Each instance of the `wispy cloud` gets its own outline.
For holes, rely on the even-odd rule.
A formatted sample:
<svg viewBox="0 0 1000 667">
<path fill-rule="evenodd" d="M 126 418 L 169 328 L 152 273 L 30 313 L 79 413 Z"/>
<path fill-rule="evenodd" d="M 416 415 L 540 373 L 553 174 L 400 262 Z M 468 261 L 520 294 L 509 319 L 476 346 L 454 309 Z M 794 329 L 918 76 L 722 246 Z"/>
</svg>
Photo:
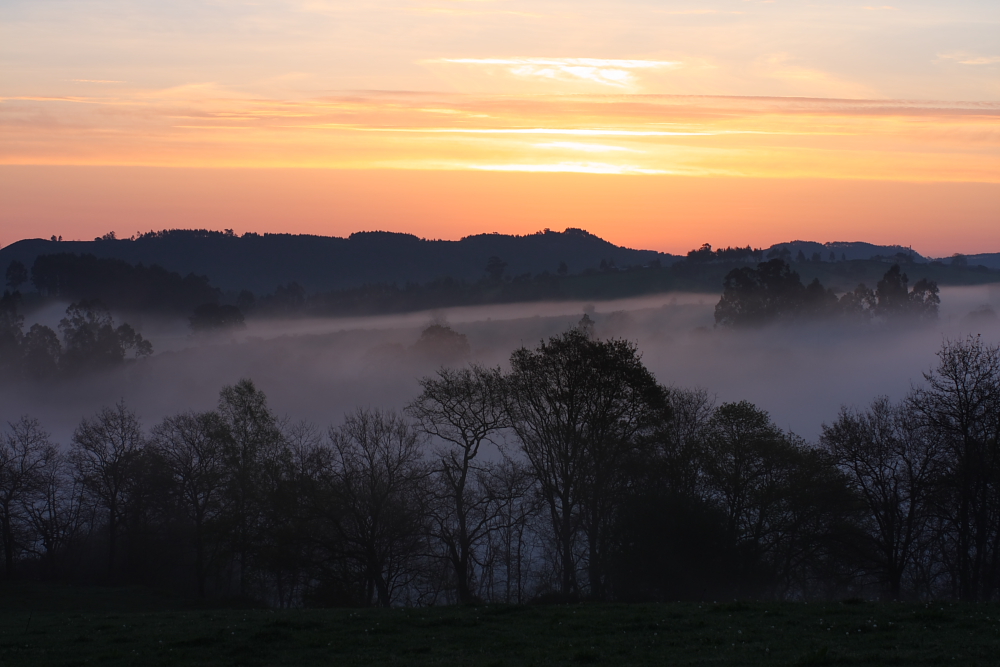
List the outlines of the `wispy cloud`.
<svg viewBox="0 0 1000 667">
<path fill-rule="evenodd" d="M 533 144 L 536 148 L 559 149 L 563 149 L 586 152 L 635 152 L 635 149 L 625 148 L 625 147 L 596 144 L 573 142 L 550 142 L 546 143 Z"/>
<path fill-rule="evenodd" d="M 671 69 L 681 67 L 683 63 L 676 61 L 641 60 L 627 59 L 559 58 L 512 57 L 514 58 L 448 58 L 426 61 L 432 63 L 443 63 L 475 66 L 488 69 L 501 69 L 514 77 L 595 83 L 616 88 L 629 88 L 636 83 L 635 70 Z"/>
<path fill-rule="evenodd" d="M 686 10 L 655 10 L 655 13 L 671 15 L 717 15 L 721 14 L 728 15 L 743 15 L 746 13 L 742 11 L 731 11 L 711 9 L 690 9 Z"/>
<path fill-rule="evenodd" d="M 563 172 L 620 175 L 635 174 L 662 174 L 669 173 L 665 170 L 644 168 L 633 165 L 625 165 L 595 162 L 563 162 L 559 163 L 527 164 L 473 164 L 467 166 L 474 170 L 552 173 Z"/>
<path fill-rule="evenodd" d="M 955 61 L 959 64 L 970 65 L 986 65 L 1000 63 L 1000 55 L 988 56 L 965 53 L 953 53 L 949 54 L 938 54 L 939 59 Z"/>
<path fill-rule="evenodd" d="M 666 174 L 930 181 L 1000 182 L 1000 103 L 967 103 L 888 100 L 751 97 L 600 95 L 501 96 L 362 91 L 302 100 L 253 98 L 208 84 L 160 90 L 126 91 L 65 98 L 23 96 L 0 99 L 0 164 L 101 164 L 192 167 L 307 167 L 341 169 L 454 169 L 545 172 L 570 171 L 600 174 Z"/>
</svg>

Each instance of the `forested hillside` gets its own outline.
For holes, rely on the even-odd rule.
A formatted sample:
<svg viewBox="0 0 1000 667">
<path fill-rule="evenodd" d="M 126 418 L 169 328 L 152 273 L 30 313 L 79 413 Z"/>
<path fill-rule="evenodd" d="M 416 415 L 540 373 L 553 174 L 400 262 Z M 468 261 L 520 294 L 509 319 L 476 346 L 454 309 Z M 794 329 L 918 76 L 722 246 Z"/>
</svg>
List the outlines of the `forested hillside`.
<svg viewBox="0 0 1000 667">
<path fill-rule="evenodd" d="M 452 241 L 422 239 L 410 234 L 382 232 L 358 232 L 346 238 L 283 234 L 235 234 L 202 230 L 171 230 L 149 233 L 129 239 L 118 239 L 109 234 L 93 241 L 23 240 L 0 250 L 0 267 L 5 267 L 14 259 L 31 268 L 37 256 L 60 253 L 92 254 L 97 257 L 121 259 L 133 264 L 158 265 L 182 275 L 208 275 L 214 286 L 226 291 L 248 290 L 259 294 L 273 290 L 277 284 L 297 283 L 309 292 L 334 290 L 378 283 L 422 283 L 445 277 L 462 280 L 479 280 L 490 257 L 496 257 L 506 264 L 508 275 L 557 273 L 561 266 L 573 274 L 604 263 L 622 267 L 653 262 L 670 263 L 676 257 L 653 251 L 621 248 L 577 228 L 561 232 L 545 231 L 524 236 L 483 234 Z"/>
</svg>

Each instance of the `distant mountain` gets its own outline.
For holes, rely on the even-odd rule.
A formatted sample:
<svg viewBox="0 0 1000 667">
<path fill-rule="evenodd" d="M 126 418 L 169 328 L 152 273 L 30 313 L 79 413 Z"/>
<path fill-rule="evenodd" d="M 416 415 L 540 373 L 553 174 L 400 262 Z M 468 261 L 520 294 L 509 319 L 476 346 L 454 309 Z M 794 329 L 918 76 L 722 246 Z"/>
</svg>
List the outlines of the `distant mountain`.
<svg viewBox="0 0 1000 667">
<path fill-rule="evenodd" d="M 792 259 L 796 258 L 801 250 L 806 259 L 812 259 L 815 254 L 819 254 L 821 261 L 866 260 L 878 257 L 891 259 L 901 254 L 914 262 L 922 263 L 930 260 L 915 252 L 909 247 L 894 245 L 877 245 L 864 242 L 832 242 L 822 243 L 796 240 L 789 242 L 775 244 L 765 251 L 765 257 L 773 251 L 781 252 L 783 250 L 789 251 Z"/>
<path fill-rule="evenodd" d="M 992 269 L 1000 269 L 1000 253 L 983 253 L 985 254 L 964 255 L 966 262 L 968 266 L 985 266 Z M 940 261 L 949 264 L 954 260 L 954 257 L 948 257 L 946 258 L 940 258 L 934 261 Z"/>
<path fill-rule="evenodd" d="M 556 273 L 563 262 L 571 274 L 603 265 L 621 267 L 646 265 L 657 261 L 666 266 L 681 258 L 649 250 L 636 250 L 617 246 L 583 230 L 570 228 L 562 232 L 545 231 L 523 236 L 484 234 L 466 237 L 458 241 L 422 239 L 410 234 L 383 232 L 358 232 L 346 238 L 283 234 L 234 234 L 202 230 L 171 230 L 146 234 L 133 239 L 102 238 L 91 241 L 56 241 L 36 239 L 18 241 L 0 250 L 0 271 L 16 259 L 30 268 L 38 255 L 61 253 L 91 254 L 99 258 L 112 258 L 146 266 L 155 264 L 182 275 L 208 276 L 212 285 L 226 291 L 248 289 L 259 294 L 273 291 L 277 285 L 296 282 L 309 292 L 343 289 L 378 283 L 423 283 L 442 277 L 476 281 L 486 275 L 485 267 L 492 256 L 506 264 L 505 275 Z"/>
</svg>

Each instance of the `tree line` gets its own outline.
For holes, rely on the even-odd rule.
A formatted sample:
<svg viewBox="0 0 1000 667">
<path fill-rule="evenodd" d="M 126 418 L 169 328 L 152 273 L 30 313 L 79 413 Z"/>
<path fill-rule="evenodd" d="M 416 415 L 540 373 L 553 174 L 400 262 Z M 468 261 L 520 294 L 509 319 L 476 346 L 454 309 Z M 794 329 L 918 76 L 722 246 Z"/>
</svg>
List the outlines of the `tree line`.
<svg viewBox="0 0 1000 667">
<path fill-rule="evenodd" d="M 210 285 L 208 277 L 191 274 L 184 276 L 155 264 L 148 266 L 139 263 L 134 265 L 120 259 L 110 258 L 99 258 L 91 254 L 57 253 L 38 255 L 29 271 L 20 261 L 12 260 L 5 273 L 7 285 L 14 292 L 29 282 L 45 297 L 70 301 L 99 300 L 113 308 L 130 311 L 186 312 L 203 303 L 215 303 L 221 296 L 220 291 Z"/>
<path fill-rule="evenodd" d="M 24 380 L 41 381 L 118 366 L 134 359 L 149 356 L 153 351 L 152 344 L 127 323 L 116 324 L 107 306 L 97 300 L 86 300 L 70 304 L 58 326 L 61 337 L 50 327 L 37 323 L 24 332 L 24 317 L 19 313 L 20 293 L 7 291 L 0 299 L 0 382 L 16 383 Z"/>
<path fill-rule="evenodd" d="M 9 423 L 0 442 L 0 521 L 5 575 L 80 581 L 170 583 L 202 596 L 247 598 L 275 605 L 382 605 L 545 599 L 662 600 L 732 597 L 792 599 L 856 596 L 908 599 L 995 600 L 1000 589 L 1000 349 L 973 338 L 945 343 L 923 385 L 897 404 L 880 397 L 866 408 L 844 408 L 813 445 L 779 429 L 764 411 L 745 401 L 715 406 L 707 392 L 666 388 L 645 368 L 633 343 L 596 340 L 582 327 L 512 353 L 509 372 L 478 366 L 446 368 L 420 380 L 421 393 L 402 411 L 360 408 L 326 431 L 277 417 L 250 379 L 222 388 L 216 410 L 171 415 L 148 430 L 123 402 L 80 421 L 68 448 L 58 449 L 37 421 L 26 416 Z"/>
<path fill-rule="evenodd" d="M 170 584 L 201 596 L 252 600 L 273 605 L 418 605 L 490 601 L 518 603 L 536 599 L 656 600 L 742 598 L 799 599 L 859 596 L 904 599 L 996 600 L 1000 592 L 1000 349 L 974 337 L 945 343 L 924 383 L 897 404 L 880 397 L 864 408 L 844 408 L 813 445 L 777 427 L 766 412 L 745 401 L 716 405 L 705 391 L 664 387 L 645 367 L 634 344 L 623 340 L 596 340 L 582 327 L 512 353 L 508 371 L 474 365 L 442 369 L 420 380 L 421 393 L 401 412 L 361 407 L 322 432 L 311 424 L 279 418 L 250 379 L 222 388 L 215 410 L 174 414 L 148 429 L 123 402 L 81 420 L 67 448 L 58 449 L 36 419 L 26 416 L 9 423 L 0 440 L 0 524 L 6 577 Z"/>
<path fill-rule="evenodd" d="M 939 288 L 934 281 L 921 278 L 909 289 L 909 279 L 897 263 L 891 266 L 873 290 L 862 283 L 838 297 L 834 291 L 823 286 L 817 278 L 804 286 L 798 273 L 781 258 L 775 258 L 752 267 L 736 267 L 725 276 L 722 296 L 715 309 L 716 326 L 733 327 L 757 326 L 780 321 L 815 318 L 839 318 L 862 322 L 898 320 L 936 320 L 940 303 Z"/>
</svg>

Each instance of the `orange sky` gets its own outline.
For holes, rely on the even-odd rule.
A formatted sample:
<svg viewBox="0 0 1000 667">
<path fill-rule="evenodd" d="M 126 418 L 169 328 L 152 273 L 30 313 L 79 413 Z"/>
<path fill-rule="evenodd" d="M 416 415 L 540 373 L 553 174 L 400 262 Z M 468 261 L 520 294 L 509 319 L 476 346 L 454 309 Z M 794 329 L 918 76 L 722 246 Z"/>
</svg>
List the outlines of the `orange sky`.
<svg viewBox="0 0 1000 667">
<path fill-rule="evenodd" d="M 11 1 L 0 15 L 0 243 L 53 234 L 71 238 L 189 226 L 344 235 L 362 229 L 389 229 L 442 239 L 489 231 L 516 233 L 580 226 L 619 244 L 682 252 L 702 243 L 764 246 L 793 238 L 900 243 L 932 256 L 1000 250 L 1000 17 L 993 4 L 962 0 L 946 10 L 929 1 L 875 8 L 829 3 L 722 1 L 716 3 L 480 0 L 333 2 L 130 3 L 92 0 L 84 10 L 76 3 Z"/>
</svg>

